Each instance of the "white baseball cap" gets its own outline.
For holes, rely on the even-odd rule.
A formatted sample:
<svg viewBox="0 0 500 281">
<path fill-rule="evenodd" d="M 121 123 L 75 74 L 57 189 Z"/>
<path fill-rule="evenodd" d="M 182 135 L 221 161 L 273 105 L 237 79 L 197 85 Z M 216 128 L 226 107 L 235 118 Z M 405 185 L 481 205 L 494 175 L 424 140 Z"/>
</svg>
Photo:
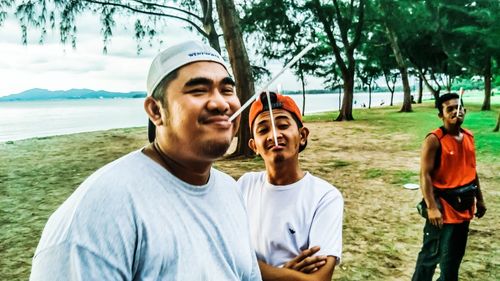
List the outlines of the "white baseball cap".
<svg viewBox="0 0 500 281">
<path fill-rule="evenodd" d="M 157 55 L 151 64 L 148 74 L 147 81 L 147 93 L 150 97 L 155 89 L 162 80 L 166 76 L 177 69 L 189 63 L 200 61 L 211 61 L 219 63 L 224 66 L 227 71 L 228 68 L 221 56 L 215 49 L 199 41 L 188 41 L 169 47 Z"/>
</svg>

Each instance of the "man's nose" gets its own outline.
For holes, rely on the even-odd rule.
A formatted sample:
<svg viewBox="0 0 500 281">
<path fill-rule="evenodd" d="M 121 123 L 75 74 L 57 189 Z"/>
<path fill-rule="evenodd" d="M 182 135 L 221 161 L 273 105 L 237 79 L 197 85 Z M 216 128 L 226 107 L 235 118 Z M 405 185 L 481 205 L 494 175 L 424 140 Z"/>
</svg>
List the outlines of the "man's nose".
<svg viewBox="0 0 500 281">
<path fill-rule="evenodd" d="M 283 136 L 280 130 L 277 127 L 274 131 L 273 128 L 271 128 L 268 133 L 265 140 L 274 142 L 274 133 L 276 133 L 276 139 L 280 139 L 284 137 Z"/>
<path fill-rule="evenodd" d="M 207 104 L 207 107 L 209 111 L 216 111 L 220 113 L 225 113 L 229 111 L 230 107 L 229 103 L 219 90 L 220 89 L 214 89 L 209 97 L 209 100 Z"/>
</svg>

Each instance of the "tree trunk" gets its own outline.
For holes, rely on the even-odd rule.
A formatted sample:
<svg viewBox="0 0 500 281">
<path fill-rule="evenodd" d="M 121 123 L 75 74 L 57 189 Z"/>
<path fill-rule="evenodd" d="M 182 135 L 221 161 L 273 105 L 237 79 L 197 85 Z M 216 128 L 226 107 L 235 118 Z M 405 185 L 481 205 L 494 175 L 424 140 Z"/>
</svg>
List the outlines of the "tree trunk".
<svg viewBox="0 0 500 281">
<path fill-rule="evenodd" d="M 304 75 L 302 70 L 300 70 L 300 76 L 302 87 L 302 95 L 303 99 L 302 108 L 302 114 L 304 117 L 305 113 L 305 95 L 306 93 L 305 88 L 305 84 Z"/>
<path fill-rule="evenodd" d="M 430 84 L 427 79 L 422 72 L 420 68 L 417 68 L 417 69 L 419 73 L 422 78 L 422 79 L 426 86 L 429 90 L 433 96 L 436 101 L 439 97 L 440 93 L 440 89 L 439 84 L 437 90 L 433 88 Z"/>
<path fill-rule="evenodd" d="M 448 93 L 452 92 L 451 91 L 452 80 L 454 80 L 451 77 L 451 75 L 448 75 L 447 78 L 447 83 L 446 88 Z"/>
<path fill-rule="evenodd" d="M 221 53 L 221 49 L 219 41 L 219 34 L 217 34 L 213 25 L 213 21 L 210 29 L 208 26 L 204 26 L 204 30 L 207 31 L 208 36 L 207 38 L 211 47 L 212 47 L 220 53 Z"/>
<path fill-rule="evenodd" d="M 500 127 L 500 111 L 499 113 L 496 126 L 493 131 L 496 132 L 498 132 Z"/>
<path fill-rule="evenodd" d="M 354 71 L 351 71 L 351 74 L 348 73 L 347 72 L 345 76 L 343 73 L 343 79 L 344 85 L 343 83 L 344 96 L 343 96 L 341 109 L 338 116 L 335 120 L 336 121 L 347 121 L 354 120 L 352 113 L 353 94 L 354 86 Z"/>
<path fill-rule="evenodd" d="M 217 11 L 220 19 L 220 24 L 223 31 L 226 48 L 228 52 L 231 65 L 237 87 L 238 95 L 242 103 L 248 100 L 255 92 L 253 77 L 249 61 L 240 26 L 240 19 L 236 10 L 235 5 L 233 0 L 216 0 Z M 255 154 L 248 146 L 248 141 L 250 138 L 250 130 L 248 124 L 248 108 L 241 114 L 240 127 L 238 133 L 238 141 L 236 150 L 232 155 L 233 157 L 240 156 L 249 157 Z"/>
<path fill-rule="evenodd" d="M 360 0 L 357 10 L 358 14 L 358 20 L 356 24 L 353 20 L 354 12 L 353 6 L 351 6 L 351 14 L 346 17 L 342 16 L 338 1 L 334 0 L 334 6 L 336 6 L 334 20 L 336 24 L 325 14 L 325 10 L 322 6 L 320 0 L 314 0 L 312 7 L 319 20 L 322 24 L 328 40 L 329 44 L 332 48 L 337 64 L 342 73 L 344 95 L 341 109 L 335 121 L 346 121 L 353 120 L 352 111 L 355 67 L 354 51 L 360 43 L 362 28 L 364 22 L 365 0 Z M 340 48 L 337 41 L 335 33 L 339 32 L 342 43 L 344 47 Z M 339 27 L 337 31 L 335 25 Z M 349 38 L 353 39 L 349 43 Z"/>
<path fill-rule="evenodd" d="M 482 105 L 481 110 L 485 111 L 486 110 L 491 110 L 491 82 L 492 78 L 491 67 L 491 58 L 488 58 L 487 62 L 486 63 L 484 74 L 484 83 L 485 87 L 484 91 L 485 91 L 484 95 L 484 100 Z"/>
<path fill-rule="evenodd" d="M 390 79 L 392 78 L 388 76 L 387 73 L 384 72 L 384 76 L 387 87 L 389 90 L 391 94 L 390 102 L 390 106 L 393 106 L 393 100 L 395 88 L 395 83 L 393 83 L 393 87 L 391 87 L 389 81 L 390 81 L 394 82 L 395 81 Z"/>
<path fill-rule="evenodd" d="M 404 99 L 403 104 L 400 110 L 400 112 L 412 112 L 411 93 L 410 88 L 407 71 L 406 67 L 400 69 L 402 80 L 404 92 Z"/>
<path fill-rule="evenodd" d="M 423 80 L 421 75 L 419 75 L 419 81 L 418 98 L 417 103 L 421 104 L 422 103 L 423 93 Z"/>
<path fill-rule="evenodd" d="M 338 87 L 339 91 L 338 96 L 339 98 L 338 103 L 339 111 L 340 113 L 341 107 L 341 91 L 342 89 L 339 85 L 339 89 Z"/>
<path fill-rule="evenodd" d="M 404 99 L 402 107 L 400 112 L 412 112 L 411 101 L 411 90 L 408 79 L 407 67 L 400 49 L 397 34 L 391 29 L 386 22 L 386 33 L 390 43 L 400 72 L 403 85 Z"/>
<path fill-rule="evenodd" d="M 369 103 L 368 108 L 371 109 L 372 93 L 371 84 L 368 85 L 369 97 Z"/>
</svg>

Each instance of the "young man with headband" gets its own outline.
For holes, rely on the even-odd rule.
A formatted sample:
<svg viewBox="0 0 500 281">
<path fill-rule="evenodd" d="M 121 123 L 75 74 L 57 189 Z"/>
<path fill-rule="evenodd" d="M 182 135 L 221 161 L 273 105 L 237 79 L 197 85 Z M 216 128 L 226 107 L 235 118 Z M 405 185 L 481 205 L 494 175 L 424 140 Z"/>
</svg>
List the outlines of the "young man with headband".
<svg viewBox="0 0 500 281">
<path fill-rule="evenodd" d="M 343 199 L 339 191 L 329 183 L 302 170 L 299 164 L 299 153 L 306 147 L 309 130 L 303 126 L 301 113 L 293 100 L 289 97 L 274 93 L 269 93 L 270 101 L 267 100 L 267 96 L 265 92 L 250 106 L 249 123 L 252 134 L 249 144 L 250 148 L 262 157 L 265 163 L 266 171 L 245 173 L 238 181 L 246 205 L 249 218 L 252 243 L 256 251 L 260 269 L 264 280 L 331 280 L 334 269 L 341 256 L 342 240 Z"/>
<path fill-rule="evenodd" d="M 221 56 L 212 48 L 197 42 L 187 42 L 169 48 L 159 54 L 152 62 L 147 79 L 148 96 L 143 104 L 150 120 L 149 136 L 150 144 L 105 166 L 86 179 L 81 185 L 50 218 L 44 230 L 33 260 L 30 280 L 260 280 L 260 273 L 250 240 L 246 213 L 234 179 L 212 167 L 212 163 L 226 152 L 239 126 L 239 118 L 229 122 L 229 117 L 240 108 L 233 81 Z"/>
</svg>

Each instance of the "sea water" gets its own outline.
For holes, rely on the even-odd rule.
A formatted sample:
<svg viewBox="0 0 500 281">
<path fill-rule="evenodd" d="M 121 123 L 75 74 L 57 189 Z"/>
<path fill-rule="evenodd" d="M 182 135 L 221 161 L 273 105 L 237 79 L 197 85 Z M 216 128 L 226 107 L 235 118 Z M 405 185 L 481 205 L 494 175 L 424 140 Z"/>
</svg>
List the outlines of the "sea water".
<svg viewBox="0 0 500 281">
<path fill-rule="evenodd" d="M 0 142 L 30 138 L 101 130 L 140 126 L 145 126 L 147 123 L 147 116 L 143 107 L 143 99 L 80 99 L 76 100 L 58 100 L 36 101 L 8 102 L 0 102 Z"/>
<path fill-rule="evenodd" d="M 143 126 L 147 126 L 147 116 L 143 107 L 144 98 L 136 99 L 87 99 L 32 101 L 0 102 L 0 142 L 31 138 L 110 129 Z M 315 95 L 306 95 L 305 104 L 305 114 L 328 111 L 334 111 L 339 109 L 339 94 L 317 94 Z M 390 102 L 390 93 L 372 93 L 372 107 L 381 106 L 387 106 Z M 368 93 L 354 93 L 353 108 L 368 107 Z M 403 99 L 403 93 L 394 93 L 394 104 L 401 104 Z M 292 97 L 302 111 L 302 95 L 292 95 Z"/>
</svg>

